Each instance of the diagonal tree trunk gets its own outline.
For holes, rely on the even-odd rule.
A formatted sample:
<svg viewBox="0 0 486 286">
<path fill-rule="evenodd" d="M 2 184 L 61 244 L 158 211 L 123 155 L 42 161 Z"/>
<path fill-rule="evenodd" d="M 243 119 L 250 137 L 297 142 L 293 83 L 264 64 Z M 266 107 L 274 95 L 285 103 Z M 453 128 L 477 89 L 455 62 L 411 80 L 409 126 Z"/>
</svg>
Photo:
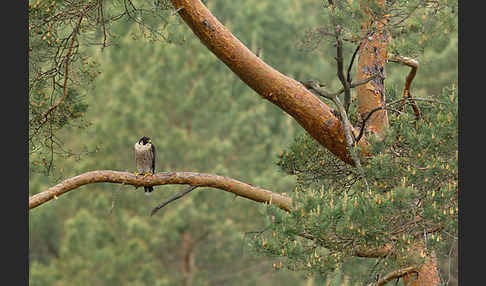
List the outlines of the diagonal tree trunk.
<svg viewBox="0 0 486 286">
<path fill-rule="evenodd" d="M 344 162 L 355 165 L 347 150 L 343 128 L 341 121 L 332 113 L 332 109 L 309 91 L 299 82 L 282 74 L 268 65 L 255 55 L 225 27 L 221 24 L 199 0 L 171 0 L 174 7 L 179 10 L 179 14 L 205 46 L 233 71 L 236 75 L 263 98 L 278 106 L 290 115 L 315 139 Z M 360 142 L 361 150 L 366 153 L 365 148 L 366 144 L 364 140 Z"/>
</svg>

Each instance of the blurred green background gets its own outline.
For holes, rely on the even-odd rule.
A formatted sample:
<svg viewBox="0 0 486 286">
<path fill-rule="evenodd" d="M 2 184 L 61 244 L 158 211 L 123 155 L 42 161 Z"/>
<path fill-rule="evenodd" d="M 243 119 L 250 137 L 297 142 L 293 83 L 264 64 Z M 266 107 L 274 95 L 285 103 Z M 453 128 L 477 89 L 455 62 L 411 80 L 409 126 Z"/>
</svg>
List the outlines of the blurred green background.
<svg viewBox="0 0 486 286">
<path fill-rule="evenodd" d="M 169 171 L 188 171 L 213 173 L 230 177 L 278 192 L 292 192 L 295 178 L 280 173 L 275 165 L 277 154 L 303 131 L 292 118 L 256 94 L 210 53 L 183 23 L 173 19 L 174 44 L 170 44 L 136 39 L 137 25 L 124 22 L 115 28 L 120 35 L 119 44 L 103 49 L 93 47 L 89 50 L 101 72 L 86 95 L 88 128 L 82 129 L 68 125 L 60 134 L 65 149 L 81 155 L 57 159 L 55 171 L 49 176 L 30 170 L 30 195 L 40 192 L 64 179 L 92 170 L 107 170 L 134 171 L 133 145 L 142 135 L 150 136 L 157 148 L 156 172 Z M 215 189 L 199 188 L 189 195 L 167 206 L 153 217 L 149 216 L 151 209 L 167 198 L 182 190 L 184 186 L 157 186 L 151 196 L 142 195 L 144 189 L 114 184 L 89 184 L 29 212 L 29 255 L 30 285 L 314 285 L 314 281 L 299 273 L 272 270 L 273 259 L 256 255 L 248 245 L 247 233 L 264 229 L 262 205 Z M 320 26 L 322 11 L 321 1 L 262 1 L 208 1 L 207 5 L 215 16 L 255 53 L 258 49 L 263 60 L 284 74 L 299 80 L 316 78 L 335 88 L 339 85 L 334 64 L 334 52 L 329 41 L 324 41 L 314 49 L 304 49 L 301 44 L 306 30 Z M 444 86 L 457 82 L 457 35 L 445 45 L 429 48 L 418 59 L 421 65 L 412 87 L 415 96 L 440 92 Z M 409 68 L 388 64 L 387 84 L 401 88 Z M 344 285 L 346 280 L 336 280 L 331 285 Z M 350 56 L 352 49 L 346 49 L 346 56 Z"/>
</svg>

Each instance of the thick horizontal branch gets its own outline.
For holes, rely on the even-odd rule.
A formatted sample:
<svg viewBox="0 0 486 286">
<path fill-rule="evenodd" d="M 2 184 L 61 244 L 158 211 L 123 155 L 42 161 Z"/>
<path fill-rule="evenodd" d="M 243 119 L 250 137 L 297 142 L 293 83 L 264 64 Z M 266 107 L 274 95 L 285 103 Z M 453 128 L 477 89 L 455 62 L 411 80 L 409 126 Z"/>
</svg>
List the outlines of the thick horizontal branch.
<svg viewBox="0 0 486 286">
<path fill-rule="evenodd" d="M 292 202 L 290 198 L 231 178 L 211 174 L 188 172 L 164 172 L 145 177 L 139 176 L 135 176 L 133 173 L 107 170 L 98 170 L 84 173 L 75 177 L 67 179 L 52 187 L 40 193 L 34 195 L 29 198 L 29 209 L 32 209 L 54 198 L 56 198 L 67 192 L 88 184 L 106 182 L 137 186 L 150 186 L 174 184 L 180 184 L 189 185 L 197 187 L 209 187 L 223 190 L 254 201 L 274 204 L 286 211 L 290 211 Z"/>
</svg>

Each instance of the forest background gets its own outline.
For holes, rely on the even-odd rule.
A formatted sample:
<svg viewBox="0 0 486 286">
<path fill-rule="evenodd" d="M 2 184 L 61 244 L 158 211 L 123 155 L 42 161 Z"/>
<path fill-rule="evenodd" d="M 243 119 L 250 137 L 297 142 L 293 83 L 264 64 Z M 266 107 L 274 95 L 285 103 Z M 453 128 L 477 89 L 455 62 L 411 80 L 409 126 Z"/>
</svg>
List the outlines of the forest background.
<svg viewBox="0 0 486 286">
<path fill-rule="evenodd" d="M 294 188 L 296 179 L 281 172 L 277 165 L 278 157 L 304 130 L 289 116 L 273 105 L 257 96 L 204 46 L 176 16 L 167 17 L 171 33 L 166 35 L 170 43 L 144 37 L 139 25 L 131 22 L 122 22 L 113 27 L 118 43 L 106 48 L 94 45 L 85 50 L 92 83 L 78 89 L 81 118 L 66 126 L 55 136 L 64 149 L 58 153 L 32 153 L 30 158 L 29 181 L 30 196 L 65 179 L 92 170 L 106 170 L 134 171 L 133 145 L 142 135 L 150 136 L 157 148 L 156 171 L 194 171 L 227 176 L 265 188 L 283 192 Z M 264 206 L 220 191 L 201 189 L 168 206 L 151 218 L 150 210 L 160 202 L 184 188 L 176 186 L 157 186 L 152 196 L 143 196 L 140 188 L 108 184 L 91 184 L 29 212 L 29 268 L 31 285 L 312 285 L 320 280 L 304 273 L 273 269 L 279 259 L 260 255 L 250 246 L 249 233 L 262 230 L 266 226 Z M 339 87 L 331 41 L 309 41 L 309 31 L 319 26 L 323 15 L 321 1 L 207 1 L 206 5 L 228 29 L 269 64 L 294 79 L 318 78 L 332 87 Z M 413 85 L 414 95 L 418 97 L 442 93 L 444 87 L 457 84 L 457 34 L 452 34 L 450 38 L 433 41 L 423 52 L 416 55 L 421 65 Z M 451 245 L 439 256 L 442 276 L 448 277 L 449 285 L 457 285 L 457 247 Z M 323 282 L 329 285 L 358 284 L 369 277 L 357 263 L 352 281 L 340 271 Z M 401 87 L 409 68 L 389 63 L 386 82 L 389 87 Z M 93 37 L 102 37 L 99 30 Z"/>
</svg>

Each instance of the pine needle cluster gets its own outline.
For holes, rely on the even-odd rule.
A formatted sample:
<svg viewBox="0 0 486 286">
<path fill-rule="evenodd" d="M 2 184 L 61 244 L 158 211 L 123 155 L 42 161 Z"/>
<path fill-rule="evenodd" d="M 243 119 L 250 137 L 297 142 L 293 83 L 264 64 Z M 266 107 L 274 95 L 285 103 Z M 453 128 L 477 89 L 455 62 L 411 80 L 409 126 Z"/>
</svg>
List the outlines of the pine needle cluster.
<svg viewBox="0 0 486 286">
<path fill-rule="evenodd" d="M 375 271 L 412 264 L 419 265 L 426 255 L 411 255 L 419 245 L 427 252 L 438 251 L 445 242 L 457 239 L 458 197 L 457 148 L 457 92 L 453 87 L 445 90 L 439 97 L 420 103 L 423 113 L 421 118 L 416 119 L 412 111 L 406 108 L 399 114 L 390 116 L 390 127 L 382 141 L 370 139 L 370 149 L 373 154 L 363 165 L 367 185 L 356 169 L 339 161 L 310 137 L 306 135 L 297 137 L 289 148 L 280 154 L 277 164 L 284 172 L 297 177 L 297 186 L 292 194 L 293 208 L 291 214 L 284 213 L 272 206 L 267 208 L 269 229 L 254 236 L 254 246 L 261 252 L 281 258 L 281 264 L 275 264 L 276 268 L 284 267 L 294 270 L 304 270 L 311 274 L 328 275 L 360 256 L 376 256 L 379 267 L 373 267 Z M 380 257 L 379 251 L 389 249 L 386 255 Z"/>
</svg>

